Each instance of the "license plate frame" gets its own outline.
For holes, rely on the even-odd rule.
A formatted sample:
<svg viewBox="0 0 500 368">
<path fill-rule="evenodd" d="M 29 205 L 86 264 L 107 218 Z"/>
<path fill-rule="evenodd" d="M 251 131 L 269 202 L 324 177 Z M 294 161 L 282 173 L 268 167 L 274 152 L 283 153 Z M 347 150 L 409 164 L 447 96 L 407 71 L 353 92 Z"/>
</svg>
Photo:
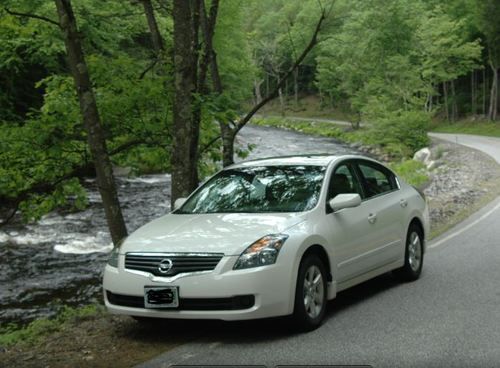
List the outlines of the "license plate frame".
<svg viewBox="0 0 500 368">
<path fill-rule="evenodd" d="M 144 286 L 144 304 L 145 308 L 152 309 L 174 309 L 179 307 L 179 286 Z"/>
</svg>

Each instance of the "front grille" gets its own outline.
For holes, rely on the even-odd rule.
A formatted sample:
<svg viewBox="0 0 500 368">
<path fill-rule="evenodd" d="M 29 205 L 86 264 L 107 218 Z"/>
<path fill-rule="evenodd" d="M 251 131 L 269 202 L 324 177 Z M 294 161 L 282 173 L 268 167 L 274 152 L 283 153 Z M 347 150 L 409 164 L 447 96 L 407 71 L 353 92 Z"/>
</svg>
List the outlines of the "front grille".
<svg viewBox="0 0 500 368">
<path fill-rule="evenodd" d="M 197 310 L 204 311 L 227 310 L 238 310 L 247 309 L 253 307 L 255 303 L 255 299 L 254 295 L 242 295 L 226 298 L 179 298 L 179 307 L 174 310 Z M 109 303 L 116 305 L 137 308 L 144 308 L 144 297 L 140 296 L 135 296 L 116 294 L 106 290 L 106 295 Z"/>
<path fill-rule="evenodd" d="M 150 273 L 156 276 L 163 276 L 170 277 L 178 274 L 203 271 L 210 271 L 214 269 L 222 258 L 224 254 L 218 253 L 199 253 L 195 254 L 189 253 L 127 253 L 125 257 L 125 268 L 131 270 L 136 270 Z M 160 263 L 170 263 L 166 260 L 171 260 L 171 268 L 166 272 L 160 272 Z"/>
</svg>

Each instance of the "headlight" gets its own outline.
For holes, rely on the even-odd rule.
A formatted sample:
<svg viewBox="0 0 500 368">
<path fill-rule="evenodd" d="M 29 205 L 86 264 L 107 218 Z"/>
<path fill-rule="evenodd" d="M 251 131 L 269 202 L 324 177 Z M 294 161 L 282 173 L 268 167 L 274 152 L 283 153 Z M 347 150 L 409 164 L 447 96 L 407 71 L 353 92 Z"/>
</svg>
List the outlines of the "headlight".
<svg viewBox="0 0 500 368">
<path fill-rule="evenodd" d="M 242 253 L 234 265 L 233 269 L 242 269 L 274 264 L 281 248 L 288 237 L 288 235 L 280 234 L 274 234 L 272 235 L 268 235 L 263 237 L 252 244 Z"/>
<path fill-rule="evenodd" d="M 108 260 L 108 264 L 113 267 L 118 268 L 118 265 L 119 253 L 121 245 L 122 245 L 126 238 L 124 238 L 113 248 L 110 254 L 110 256 Z"/>
</svg>

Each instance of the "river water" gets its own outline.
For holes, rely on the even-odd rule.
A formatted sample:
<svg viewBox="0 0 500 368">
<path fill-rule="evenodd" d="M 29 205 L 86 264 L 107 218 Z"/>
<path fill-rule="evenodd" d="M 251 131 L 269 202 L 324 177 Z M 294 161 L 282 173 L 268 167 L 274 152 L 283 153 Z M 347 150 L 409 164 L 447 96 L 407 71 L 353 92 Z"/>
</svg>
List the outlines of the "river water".
<svg viewBox="0 0 500 368">
<path fill-rule="evenodd" d="M 15 224 L 0 228 L 0 327 L 10 323 L 24 324 L 36 318 L 54 315 L 65 305 L 76 306 L 102 301 L 101 277 L 103 269 L 112 248 L 108 234 L 101 201 L 93 179 L 88 179 L 86 185 L 90 206 L 84 211 L 70 214 L 50 213 L 34 224 L 27 225 Z M 170 177 L 167 173 L 130 178 L 117 178 L 120 201 L 129 233 L 151 220 L 170 212 Z M 245 147 L 249 144 L 256 145 L 247 159 L 283 155 L 313 153 L 354 153 L 350 148 L 330 138 L 316 137 L 279 129 L 248 125 L 239 132 L 237 141 L 240 146 Z"/>
</svg>

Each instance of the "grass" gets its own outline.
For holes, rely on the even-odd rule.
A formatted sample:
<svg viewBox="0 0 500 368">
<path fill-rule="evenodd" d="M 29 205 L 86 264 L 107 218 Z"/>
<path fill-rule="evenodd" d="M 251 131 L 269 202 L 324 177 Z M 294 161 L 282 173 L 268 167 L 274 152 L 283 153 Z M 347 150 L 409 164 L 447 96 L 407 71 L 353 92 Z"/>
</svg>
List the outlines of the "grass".
<svg viewBox="0 0 500 368">
<path fill-rule="evenodd" d="M 454 123 L 440 122 L 435 122 L 431 128 L 432 132 L 445 133 L 470 134 L 476 135 L 496 137 L 500 137 L 500 122 L 494 122 L 482 120 L 475 121 L 467 120 L 462 120 Z"/>
<path fill-rule="evenodd" d="M 390 163 L 389 167 L 408 183 L 417 187 L 422 187 L 429 181 L 429 177 L 425 166 L 423 163 L 409 159 L 401 162 L 395 163 Z"/>
<path fill-rule="evenodd" d="M 263 118 L 256 118 L 252 119 L 252 123 L 257 125 L 274 127 L 287 129 L 301 132 L 305 134 L 321 136 L 332 138 L 351 143 L 357 142 L 368 145 L 375 143 L 371 140 L 365 129 L 361 128 L 357 130 L 346 130 L 344 126 L 336 125 L 334 123 L 313 121 L 304 118 L 304 120 L 290 119 L 279 117 L 267 117 Z"/>
<path fill-rule="evenodd" d="M 91 305 L 79 308 L 75 308 L 65 307 L 61 313 L 55 318 L 50 319 L 46 318 L 39 319 L 32 322 L 26 326 L 21 328 L 14 324 L 10 324 L 0 329 L 0 346 L 9 346 L 21 343 L 33 344 L 39 341 L 45 336 L 51 334 L 64 328 L 66 324 L 74 322 L 78 320 L 83 320 L 103 313 L 104 311 L 103 307 L 98 305 Z"/>
</svg>

